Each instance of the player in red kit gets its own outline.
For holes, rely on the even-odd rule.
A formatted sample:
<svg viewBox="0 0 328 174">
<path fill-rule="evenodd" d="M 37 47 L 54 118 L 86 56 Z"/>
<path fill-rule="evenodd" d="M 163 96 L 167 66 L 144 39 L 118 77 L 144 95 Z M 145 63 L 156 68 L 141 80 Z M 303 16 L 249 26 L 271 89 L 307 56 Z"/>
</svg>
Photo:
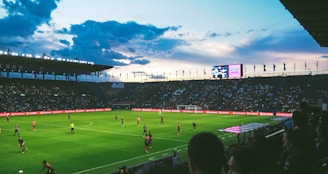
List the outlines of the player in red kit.
<svg viewBox="0 0 328 174">
<path fill-rule="evenodd" d="M 33 120 L 32 123 L 32 130 L 35 131 L 36 130 L 36 126 L 37 126 L 36 120 Z"/>
<path fill-rule="evenodd" d="M 149 148 L 150 138 L 148 134 L 147 133 L 144 140 L 145 144 L 145 152 L 148 153 L 149 153 Z"/>
<path fill-rule="evenodd" d="M 181 126 L 180 122 L 178 122 L 177 129 L 177 134 L 180 135 L 181 131 Z"/>
<path fill-rule="evenodd" d="M 121 119 L 121 126 L 124 127 L 125 120 L 123 116 Z"/>
<path fill-rule="evenodd" d="M 138 116 L 137 119 L 137 125 L 140 125 L 140 116 Z"/>
<path fill-rule="evenodd" d="M 46 169 L 48 169 L 47 174 L 55 174 L 54 168 L 52 167 L 50 163 L 49 163 L 45 160 L 43 160 L 43 168 L 37 173 L 40 173 L 44 171 L 44 169 L 48 168 Z"/>
</svg>

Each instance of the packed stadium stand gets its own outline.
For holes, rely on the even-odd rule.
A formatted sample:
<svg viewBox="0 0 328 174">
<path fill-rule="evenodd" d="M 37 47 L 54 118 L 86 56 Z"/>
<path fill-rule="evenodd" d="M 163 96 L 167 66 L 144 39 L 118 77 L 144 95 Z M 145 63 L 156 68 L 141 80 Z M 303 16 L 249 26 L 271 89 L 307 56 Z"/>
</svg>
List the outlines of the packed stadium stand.
<svg viewBox="0 0 328 174">
<path fill-rule="evenodd" d="M 1 102 L 0 111 L 13 112 L 48 110 L 83 109 L 91 108 L 112 107 L 112 103 L 127 103 L 133 105 L 130 107 L 145 108 L 153 108 L 176 109 L 178 105 L 195 105 L 199 106 L 204 110 L 252 111 L 271 112 L 277 112 L 279 111 L 290 112 L 297 109 L 301 101 L 306 101 L 312 106 L 320 107 L 323 102 L 327 102 L 328 97 L 327 90 L 328 75 L 317 75 L 315 76 L 270 77 L 262 78 L 253 78 L 229 80 L 180 81 L 143 83 L 125 83 L 124 88 L 112 88 L 112 83 L 72 82 L 47 80 L 15 79 L 1 78 L 0 84 Z"/>
<path fill-rule="evenodd" d="M 143 83 L 125 83 L 125 88 L 111 88 L 111 85 L 107 83 L 100 84 L 109 97 L 109 102 L 120 102 L 135 103 L 134 107 L 142 108 L 145 107 L 172 109 L 176 109 L 178 105 L 197 105 L 206 110 L 219 110 L 242 111 L 268 111 L 272 112 L 283 111 L 291 111 L 297 109 L 301 101 L 307 101 L 314 106 L 319 106 L 323 101 L 327 101 L 327 92 L 326 94 L 328 75 L 317 75 L 315 76 L 302 76 L 280 77 L 252 78 L 242 79 L 220 80 L 184 81 L 161 82 Z"/>
</svg>

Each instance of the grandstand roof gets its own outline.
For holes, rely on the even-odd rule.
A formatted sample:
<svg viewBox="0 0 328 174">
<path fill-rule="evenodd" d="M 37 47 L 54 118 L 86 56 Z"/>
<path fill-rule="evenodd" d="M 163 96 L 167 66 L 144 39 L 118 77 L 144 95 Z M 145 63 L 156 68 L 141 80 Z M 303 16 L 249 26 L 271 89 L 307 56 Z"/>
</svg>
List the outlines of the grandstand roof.
<svg viewBox="0 0 328 174">
<path fill-rule="evenodd" d="M 312 1 L 306 0 L 280 0 L 281 2 L 291 13 L 310 34 L 316 41 L 321 47 L 328 47 L 328 9 L 327 2 L 324 0 L 316 0 Z"/>
<path fill-rule="evenodd" d="M 93 72 L 97 72 L 108 69 L 113 68 L 113 66 L 99 65 L 84 63 L 80 63 L 63 61 L 53 60 L 41 58 L 30 58 L 19 56 L 4 55 L 0 55 L 0 65 L 1 71 L 26 72 L 30 73 L 34 71 L 38 73 L 45 73 L 57 75 L 64 75 L 62 74 L 70 75 L 74 75 L 89 74 Z"/>
</svg>

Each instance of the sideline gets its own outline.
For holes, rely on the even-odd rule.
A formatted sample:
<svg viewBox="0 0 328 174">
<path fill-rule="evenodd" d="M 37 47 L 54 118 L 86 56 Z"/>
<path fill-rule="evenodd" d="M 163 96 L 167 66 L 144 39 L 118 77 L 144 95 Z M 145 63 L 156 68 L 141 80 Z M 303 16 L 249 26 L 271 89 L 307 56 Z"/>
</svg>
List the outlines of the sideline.
<svg viewBox="0 0 328 174">
<path fill-rule="evenodd" d="M 106 167 L 119 164 L 125 162 L 131 161 L 137 159 L 149 156 L 156 154 L 162 153 L 170 150 L 171 151 L 176 148 L 180 148 L 188 145 L 189 144 L 185 144 L 183 145 L 171 148 L 156 152 L 147 154 L 145 155 L 143 155 L 132 158 L 120 161 L 108 164 L 96 167 L 84 170 L 72 173 L 73 174 L 78 174 L 87 172 Z"/>
</svg>

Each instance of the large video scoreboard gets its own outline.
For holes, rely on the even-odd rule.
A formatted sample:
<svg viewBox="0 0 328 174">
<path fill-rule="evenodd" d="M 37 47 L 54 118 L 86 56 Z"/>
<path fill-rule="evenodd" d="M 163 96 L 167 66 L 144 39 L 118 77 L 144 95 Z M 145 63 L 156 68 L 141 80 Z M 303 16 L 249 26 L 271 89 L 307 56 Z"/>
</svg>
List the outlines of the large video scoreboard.
<svg viewBox="0 0 328 174">
<path fill-rule="evenodd" d="M 216 65 L 212 67 L 212 74 L 213 78 L 220 78 L 220 79 L 224 78 L 228 79 L 237 78 L 241 78 L 243 75 L 243 64 L 232 64 L 230 65 Z"/>
</svg>

